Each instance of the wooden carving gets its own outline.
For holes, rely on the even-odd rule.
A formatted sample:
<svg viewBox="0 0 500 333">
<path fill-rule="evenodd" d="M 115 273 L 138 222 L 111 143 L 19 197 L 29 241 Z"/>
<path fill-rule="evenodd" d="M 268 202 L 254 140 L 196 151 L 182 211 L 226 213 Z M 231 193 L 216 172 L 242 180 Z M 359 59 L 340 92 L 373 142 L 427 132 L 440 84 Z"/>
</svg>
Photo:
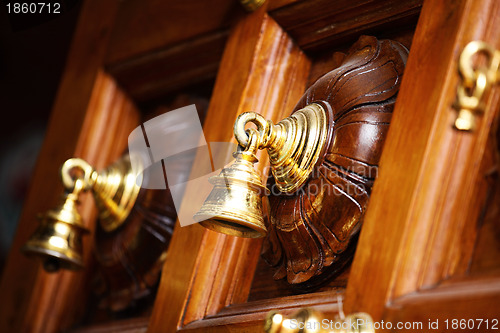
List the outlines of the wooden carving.
<svg viewBox="0 0 500 333">
<path fill-rule="evenodd" d="M 99 265 L 99 269 L 102 285 L 100 289 L 101 297 L 101 306 L 114 311 L 120 311 L 134 305 L 134 303 L 152 293 L 157 283 L 164 259 L 164 255 L 168 247 L 177 216 L 169 190 L 161 190 L 141 189 L 136 202 L 128 218 L 120 228 L 113 232 L 107 232 L 98 226 L 96 233 L 95 254 Z"/>
<path fill-rule="evenodd" d="M 301 190 L 292 195 L 272 193 L 269 199 L 270 212 L 267 221 L 268 235 L 263 246 L 263 257 L 272 266 L 276 268 L 275 279 L 287 278 L 288 283 L 306 287 L 315 286 L 342 269 L 352 258 L 357 237 L 376 176 L 379 161 L 408 54 L 408 50 L 400 43 L 388 40 L 378 40 L 374 37 L 362 36 L 349 50 L 340 66 L 320 78 L 309 88 L 295 107 L 294 112 L 312 103 L 321 104 L 329 113 L 329 134 L 327 147 L 311 176 Z M 268 188 L 273 187 L 273 177 L 269 177 Z"/>
</svg>

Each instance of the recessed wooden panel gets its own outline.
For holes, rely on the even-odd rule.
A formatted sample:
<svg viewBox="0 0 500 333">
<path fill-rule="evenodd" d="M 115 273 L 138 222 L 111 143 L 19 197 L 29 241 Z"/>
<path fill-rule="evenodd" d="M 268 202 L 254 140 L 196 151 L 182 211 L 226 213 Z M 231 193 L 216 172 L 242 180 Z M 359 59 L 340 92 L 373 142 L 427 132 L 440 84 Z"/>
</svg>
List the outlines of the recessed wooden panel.
<svg viewBox="0 0 500 333">
<path fill-rule="evenodd" d="M 231 141 L 233 124 L 238 113 L 251 110 L 263 112 L 265 116 L 275 121 L 281 119 L 281 113 L 292 108 L 304 90 L 309 68 L 309 61 L 277 24 L 262 11 L 257 11 L 237 24 L 230 37 L 222 61 L 204 128 L 207 141 Z M 228 305 L 242 303 L 246 301 L 259 255 L 261 242 L 254 239 L 243 239 L 215 233 L 207 230 L 198 225 L 175 229 L 171 245 L 171 255 L 167 257 L 166 264 L 176 268 L 163 274 L 160 288 L 149 328 L 152 332 L 161 330 L 175 332 L 179 326 L 183 326 L 193 321 L 205 322 L 206 316 L 213 316 Z M 197 189 L 187 187 L 185 197 L 199 196 Z M 267 163 L 264 158 L 260 167 Z M 207 331 L 207 327 L 198 330 Z"/>
<path fill-rule="evenodd" d="M 111 36 L 105 63 L 113 64 L 145 54 L 154 52 L 190 39 L 226 29 L 246 14 L 242 7 L 236 0 L 224 0 L 206 1 L 202 0 L 188 1 L 140 0 L 120 1 L 115 24 L 112 29 Z"/>
<path fill-rule="evenodd" d="M 329 0 L 317 0 L 313 1 L 291 1 L 286 5 L 280 1 L 277 5 L 285 5 L 271 11 L 270 15 L 294 38 L 300 47 L 307 51 L 311 51 L 328 48 L 333 44 L 352 43 L 362 34 L 378 35 L 382 31 L 398 30 L 409 25 L 416 24 L 420 11 L 422 0 L 388 0 L 378 1 L 356 0 L 352 1 L 346 0 L 333 2 Z"/>
<path fill-rule="evenodd" d="M 275 271 L 265 261 L 261 259 L 258 264 L 255 273 L 252 284 L 252 288 L 248 298 L 248 302 L 252 302 L 260 300 L 268 300 L 287 296 L 308 294 L 313 295 L 318 292 L 328 291 L 333 292 L 344 292 L 347 285 L 348 279 L 350 272 L 350 264 L 337 276 L 324 286 L 313 291 L 315 292 L 309 291 L 301 290 L 291 285 L 284 279 L 275 280 L 273 277 Z"/>
<path fill-rule="evenodd" d="M 99 71 L 117 6 L 117 1 L 86 1 L 82 7 L 78 25 L 75 31 L 66 66 L 54 104 L 45 140 L 39 155 L 29 192 L 18 224 L 18 228 L 1 281 L 0 324 L 3 330 L 15 332 L 37 331 L 42 332 L 60 331 L 70 326 L 76 318 L 80 303 L 75 301 L 75 294 L 80 292 L 84 277 L 80 274 L 65 272 L 50 274 L 44 272 L 40 265 L 25 257 L 20 250 L 37 225 L 36 215 L 55 204 L 62 190 L 58 169 L 67 158 L 74 156 L 86 158 L 97 167 L 101 167 L 111 161 L 114 155 L 105 150 L 113 146 L 114 136 L 95 137 L 95 142 L 90 131 L 94 117 L 97 122 L 113 113 L 109 110 L 88 107 L 97 78 L 103 73 Z M 82 200 L 82 217 L 87 224 L 93 214 L 90 200 Z M 132 110 L 118 107 L 114 112 L 128 112 Z M 130 116 L 124 127 L 135 119 Z M 80 24 L 88 20 L 94 24 Z M 102 128 L 100 124 L 95 124 L 96 129 Z M 90 244 L 88 237 L 84 244 Z M 85 259 L 89 257 L 86 251 Z"/>
<path fill-rule="evenodd" d="M 485 102 L 485 113 L 478 117 L 478 127 L 472 132 L 463 132 L 452 128 L 458 112 L 453 108 L 457 93 L 457 86 L 461 81 L 457 68 L 459 55 L 471 40 L 484 40 L 498 48 L 499 32 L 497 28 L 500 9 L 498 1 L 429 1 L 424 4 L 416 32 L 381 162 L 381 166 L 360 237 L 360 244 L 354 260 L 346 294 L 346 311 L 367 311 L 378 321 L 387 319 L 388 308 L 394 307 L 398 320 L 408 321 L 439 316 L 443 321 L 455 312 L 458 318 L 477 318 L 478 309 L 482 309 L 484 317 L 497 315 L 498 278 L 472 280 L 462 277 L 462 284 L 454 281 L 466 272 L 476 242 L 478 217 L 485 201 L 484 161 L 488 159 L 488 141 L 499 103 L 499 91 L 494 89 Z M 409 311 L 400 311 L 407 303 Z M 369 275 L 370 283 L 365 282 Z"/>
<path fill-rule="evenodd" d="M 213 81 L 216 75 L 228 35 L 228 30 L 218 32 L 161 49 L 108 66 L 107 69 L 119 83 L 124 90 L 138 103 L 151 103 L 151 101 L 167 97 L 188 87 L 194 86 L 207 81 Z"/>
<path fill-rule="evenodd" d="M 253 280 L 251 289 L 248 300 L 251 301 L 293 295 L 329 290 L 344 290 L 348 282 L 350 267 L 348 266 L 341 272 L 320 287 L 313 289 L 304 290 L 286 282 L 286 279 L 276 280 L 273 277 L 275 270 L 266 263 L 264 259 L 260 258 Z M 307 86 L 312 85 L 318 78 L 336 68 L 341 64 L 344 59 L 344 54 L 351 45 L 340 44 L 327 50 L 313 53 L 313 60 L 309 74 Z M 381 31 L 379 39 L 388 38 L 400 41 L 409 49 L 413 35 L 414 29 L 414 25 L 398 30 Z"/>
</svg>

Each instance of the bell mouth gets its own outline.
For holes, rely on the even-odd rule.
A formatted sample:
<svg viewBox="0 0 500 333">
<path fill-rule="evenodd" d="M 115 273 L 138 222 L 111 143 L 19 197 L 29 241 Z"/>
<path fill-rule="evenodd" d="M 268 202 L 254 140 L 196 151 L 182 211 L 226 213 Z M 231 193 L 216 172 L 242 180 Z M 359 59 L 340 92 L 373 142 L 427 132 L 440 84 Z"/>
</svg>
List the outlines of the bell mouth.
<svg viewBox="0 0 500 333">
<path fill-rule="evenodd" d="M 48 249 L 42 246 L 38 246 L 32 244 L 23 246 L 22 251 L 24 253 L 28 256 L 38 257 L 41 260 L 45 270 L 48 272 L 56 272 L 62 269 L 77 271 L 83 268 L 83 262 L 81 258 L 77 255 L 70 256 L 70 255 L 62 253 L 59 251 Z"/>
<path fill-rule="evenodd" d="M 214 217 L 201 222 L 199 223 L 206 228 L 217 232 L 222 233 L 229 235 L 246 238 L 261 238 L 267 235 L 267 229 L 263 226 L 256 225 L 244 220 L 235 218 L 227 219 L 220 217 Z"/>
</svg>

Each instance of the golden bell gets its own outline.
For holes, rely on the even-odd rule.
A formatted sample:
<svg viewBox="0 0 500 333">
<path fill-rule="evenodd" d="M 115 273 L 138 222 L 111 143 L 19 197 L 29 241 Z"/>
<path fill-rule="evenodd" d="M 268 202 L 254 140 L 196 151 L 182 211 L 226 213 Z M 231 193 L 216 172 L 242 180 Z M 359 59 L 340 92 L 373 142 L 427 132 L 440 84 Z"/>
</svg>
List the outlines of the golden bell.
<svg viewBox="0 0 500 333">
<path fill-rule="evenodd" d="M 232 155 L 236 158 L 235 162 L 228 167 L 223 169 L 219 175 L 210 178 L 209 181 L 215 186 L 207 198 L 200 211 L 194 215 L 194 219 L 206 228 L 223 233 L 241 237 L 256 238 L 262 237 L 267 233 L 262 214 L 262 197 L 268 194 L 268 190 L 262 183 L 260 177 L 253 167 L 253 165 L 257 160 L 251 148 L 244 151 L 239 150 Z"/>
<path fill-rule="evenodd" d="M 136 177 L 132 170 L 130 158 L 128 154 L 101 172 L 96 171 L 85 161 L 78 158 L 68 159 L 61 168 L 62 181 L 68 193 L 64 195 L 62 203 L 56 209 L 50 210 L 41 216 L 41 222 L 39 226 L 23 248 L 24 253 L 40 255 L 44 262 L 44 268 L 48 271 L 56 271 L 60 268 L 75 270 L 83 267 L 82 252 L 82 235 L 89 232 L 83 225 L 81 217 L 77 210 L 78 196 L 81 191 L 91 190 L 97 206 L 100 225 L 105 231 L 110 232 L 120 227 L 128 216 L 136 201 L 140 188 L 136 181 Z M 143 180 L 139 178 L 139 183 Z"/>
<path fill-rule="evenodd" d="M 256 238 L 265 236 L 267 232 L 264 222 L 262 210 L 262 203 L 263 197 L 269 194 L 269 190 L 263 185 L 259 176 L 254 169 L 253 164 L 258 161 L 255 155 L 258 149 L 268 149 L 272 173 L 276 181 L 275 185 L 281 193 L 294 193 L 305 183 L 319 159 L 327 140 L 327 114 L 321 105 L 312 103 L 274 125 L 271 121 L 267 121 L 259 114 L 252 112 L 246 112 L 237 117 L 234 127 L 234 134 L 239 144 L 239 151 L 235 153 L 236 160 L 229 168 L 224 168 L 218 176 L 208 179 L 215 186 L 198 213 L 193 216 L 194 220 L 209 229 L 235 236 Z M 246 124 L 250 122 L 254 123 L 258 129 L 245 129 Z"/>
<path fill-rule="evenodd" d="M 76 270 L 83 267 L 82 250 L 82 236 L 89 231 L 83 226 L 81 217 L 77 210 L 78 199 L 78 195 L 82 188 L 81 181 L 77 181 L 73 193 L 65 193 L 62 201 L 57 208 L 48 211 L 44 214 L 40 216 L 41 222 L 35 232 L 24 246 L 22 251 L 29 255 L 37 255 L 42 258 L 45 270 L 51 272 L 55 272 L 61 268 L 65 269 Z"/>
</svg>

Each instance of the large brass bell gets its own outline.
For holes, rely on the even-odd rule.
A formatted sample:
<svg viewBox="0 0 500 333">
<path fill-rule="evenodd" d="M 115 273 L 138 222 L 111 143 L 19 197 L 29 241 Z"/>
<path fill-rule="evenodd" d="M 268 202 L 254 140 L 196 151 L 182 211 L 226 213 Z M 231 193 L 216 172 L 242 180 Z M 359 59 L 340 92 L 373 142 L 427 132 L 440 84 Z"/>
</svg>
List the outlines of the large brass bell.
<svg viewBox="0 0 500 333">
<path fill-rule="evenodd" d="M 77 209 L 79 194 L 84 191 L 91 190 L 95 199 L 101 227 L 106 231 L 112 231 L 120 227 L 128 216 L 135 202 L 140 189 L 142 178 L 138 181 L 132 171 L 130 160 L 128 154 L 106 169 L 100 172 L 95 171 L 86 161 L 76 158 L 69 159 L 63 165 L 61 169 L 62 182 L 66 190 L 61 203 L 54 209 L 48 211 L 39 217 L 41 221 L 39 226 L 22 249 L 26 254 L 39 256 L 43 261 L 44 267 L 47 271 L 54 272 L 61 268 L 75 270 L 83 267 L 82 236 L 88 232 Z"/>
<path fill-rule="evenodd" d="M 237 119 L 234 126 L 234 134 L 239 144 L 238 150 L 234 155 L 236 159 L 234 163 L 228 167 L 223 169 L 219 175 L 208 180 L 215 186 L 198 213 L 194 215 L 193 219 L 209 229 L 235 236 L 256 238 L 265 236 L 266 232 L 262 210 L 264 197 L 269 194 L 269 190 L 263 185 L 260 177 L 254 169 L 252 165 L 258 161 L 255 155 L 258 149 L 267 149 L 270 158 L 271 170 L 276 182 L 276 190 L 284 194 L 296 192 L 308 178 L 318 160 L 326 142 L 327 134 L 327 118 L 325 110 L 318 104 L 313 103 L 298 111 L 274 125 L 255 112 L 247 112 L 240 115 Z M 257 125 L 257 129 L 245 129 L 246 125 L 251 122 Z"/>
</svg>

